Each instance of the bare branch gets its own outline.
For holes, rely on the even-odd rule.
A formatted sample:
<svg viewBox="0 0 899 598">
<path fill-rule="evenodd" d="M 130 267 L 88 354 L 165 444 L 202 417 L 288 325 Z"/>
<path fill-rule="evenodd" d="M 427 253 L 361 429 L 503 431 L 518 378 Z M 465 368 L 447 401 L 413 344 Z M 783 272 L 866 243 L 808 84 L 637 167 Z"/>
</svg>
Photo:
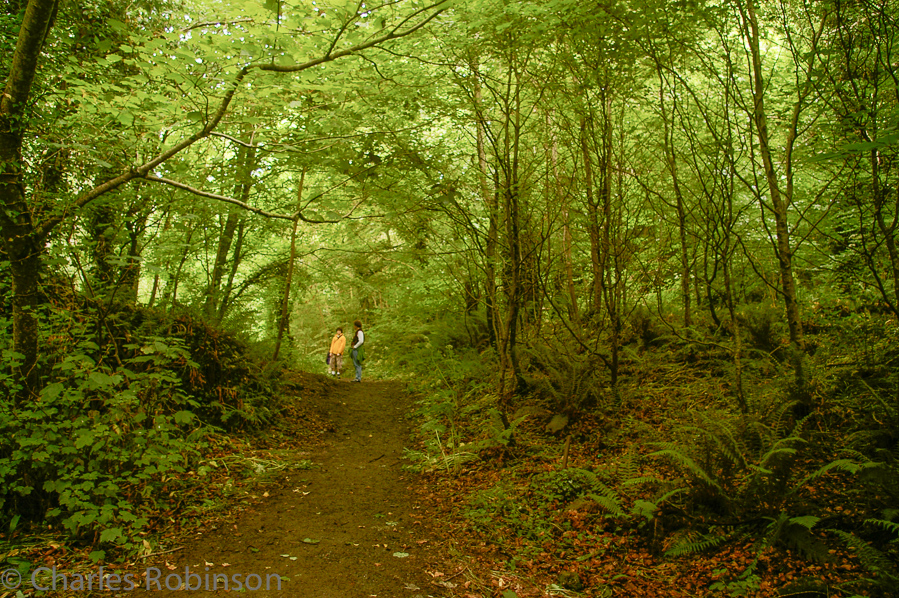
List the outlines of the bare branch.
<svg viewBox="0 0 899 598">
<path fill-rule="evenodd" d="M 259 145 L 254 145 L 250 143 L 245 142 L 226 134 L 217 132 L 211 132 L 210 136 L 222 138 L 230 141 L 236 144 L 249 148 L 254 149 L 258 149 L 264 146 Z"/>
<path fill-rule="evenodd" d="M 298 215 L 290 215 L 271 213 L 255 207 L 233 198 L 208 192 L 195 188 L 183 183 L 162 177 L 158 177 L 151 175 L 146 175 L 144 178 L 149 181 L 165 184 L 187 191 L 195 195 L 228 203 L 235 205 L 253 213 L 269 218 L 286 220 L 291 221 L 295 220 Z"/>
<path fill-rule="evenodd" d="M 242 23 L 253 23 L 256 21 L 251 18 L 245 18 L 241 19 L 237 19 L 232 21 L 211 21 L 201 22 L 194 24 L 182 29 L 182 32 L 187 32 L 196 29 L 206 27 L 219 25 L 222 26 L 232 25 Z"/>
<path fill-rule="evenodd" d="M 266 64 L 257 66 L 258 70 L 286 73 L 295 73 L 344 57 L 355 54 L 364 50 L 388 41 L 405 37 L 419 30 L 448 8 L 451 0 L 442 0 L 418 10 L 404 19 L 388 33 L 337 52 L 332 52 L 320 57 L 298 65 L 284 65 Z M 401 27 L 417 16 L 430 10 L 434 11 L 420 22 L 400 32 Z"/>
<path fill-rule="evenodd" d="M 346 19 L 346 20 L 332 41 L 325 56 L 330 56 L 339 41 L 349 26 L 356 18 L 363 5 L 364 0 L 359 0 L 358 4 L 350 17 Z"/>
</svg>

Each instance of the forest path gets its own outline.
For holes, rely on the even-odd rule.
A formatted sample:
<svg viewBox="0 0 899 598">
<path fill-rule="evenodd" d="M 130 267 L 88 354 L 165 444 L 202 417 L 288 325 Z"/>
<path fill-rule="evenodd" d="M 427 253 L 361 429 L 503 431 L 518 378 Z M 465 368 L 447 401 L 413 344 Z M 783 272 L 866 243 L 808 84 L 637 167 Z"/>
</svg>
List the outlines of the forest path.
<svg viewBox="0 0 899 598">
<path fill-rule="evenodd" d="M 416 475 L 402 471 L 404 446 L 410 438 L 410 423 L 405 417 L 411 401 L 398 382 L 334 380 L 325 396 L 311 399 L 333 428 L 322 445 L 298 457 L 311 460 L 312 469 L 290 471 L 268 494 L 264 501 L 234 519 L 196 536 L 183 550 L 160 557 L 152 565 L 160 571 L 157 595 L 185 595 L 185 591 L 166 592 L 166 575 L 177 575 L 193 596 L 234 596 L 234 576 L 251 589 L 259 583 L 262 589 L 248 593 L 260 596 L 284 596 L 310 598 L 420 598 L 446 595 L 444 588 L 433 583 L 440 552 L 428 529 L 431 518 L 417 502 L 412 488 Z M 227 575 L 232 591 L 213 590 L 213 574 Z M 281 576 L 281 591 L 277 589 L 275 574 Z M 171 577 L 169 588 L 177 587 L 178 579 Z"/>
</svg>

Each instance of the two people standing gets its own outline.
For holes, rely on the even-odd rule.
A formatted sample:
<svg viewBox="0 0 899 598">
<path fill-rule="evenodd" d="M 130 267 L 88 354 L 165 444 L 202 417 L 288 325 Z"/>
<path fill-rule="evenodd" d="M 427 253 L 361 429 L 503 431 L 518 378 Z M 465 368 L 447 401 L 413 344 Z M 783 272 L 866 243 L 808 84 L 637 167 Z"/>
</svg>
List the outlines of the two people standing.
<svg viewBox="0 0 899 598">
<path fill-rule="evenodd" d="M 329 373 L 339 378 L 342 372 L 343 360 L 343 354 L 346 347 L 346 338 L 343 334 L 342 328 L 338 327 L 330 345 L 328 362 L 329 366 Z M 364 333 L 362 329 L 362 324 L 360 320 L 354 321 L 354 334 L 350 346 L 351 356 L 355 369 L 355 377 L 354 382 L 361 382 L 362 364 L 365 358 L 364 350 L 363 346 L 364 342 Z"/>
</svg>

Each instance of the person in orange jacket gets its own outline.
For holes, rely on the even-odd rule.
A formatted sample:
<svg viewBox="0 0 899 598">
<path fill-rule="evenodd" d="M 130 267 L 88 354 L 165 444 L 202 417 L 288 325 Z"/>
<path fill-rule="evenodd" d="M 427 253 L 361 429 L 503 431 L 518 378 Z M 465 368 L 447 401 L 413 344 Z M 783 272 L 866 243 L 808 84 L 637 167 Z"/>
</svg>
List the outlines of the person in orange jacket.
<svg viewBox="0 0 899 598">
<path fill-rule="evenodd" d="M 329 368 L 330 374 L 339 378 L 342 370 L 343 360 L 343 354 L 346 344 L 346 338 L 343 334 L 342 328 L 338 327 L 336 333 L 331 342 L 329 353 Z"/>
</svg>

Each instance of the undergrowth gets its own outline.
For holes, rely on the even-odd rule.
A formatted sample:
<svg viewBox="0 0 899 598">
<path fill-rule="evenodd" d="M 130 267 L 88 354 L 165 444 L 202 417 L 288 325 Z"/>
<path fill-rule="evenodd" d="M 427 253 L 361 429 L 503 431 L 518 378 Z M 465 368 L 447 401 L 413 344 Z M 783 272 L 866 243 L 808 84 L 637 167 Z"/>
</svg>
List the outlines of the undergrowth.
<svg viewBox="0 0 899 598">
<path fill-rule="evenodd" d="M 43 384 L 40 396 L 30 402 L 16 402 L 19 391 L 12 373 L 18 357 L 8 349 L 11 322 L 0 320 L 6 367 L 0 374 L 0 523 L 8 539 L 50 531 L 61 535 L 69 545 L 87 547 L 93 561 L 146 550 L 146 532 L 153 527 L 155 514 L 168 510 L 171 496 L 199 487 L 211 468 L 225 465 L 210 458 L 212 433 L 251 432 L 269 425 L 282 407 L 274 390 L 279 382 L 251 358 L 247 344 L 187 313 L 172 315 L 131 307 L 99 311 L 90 306 L 54 308 L 42 318 L 44 345 L 40 365 Z"/>
<path fill-rule="evenodd" d="M 621 366 L 626 375 L 617 389 L 605 387 L 601 365 L 557 345 L 534 342 L 522 352 L 527 392 L 516 397 L 508 421 L 498 426 L 496 376 L 477 376 L 471 353 L 456 348 L 429 383 L 414 386 L 420 397 L 421 450 L 410 453 L 412 464 L 433 474 L 473 480 L 461 512 L 470 527 L 509 557 L 506 566 L 528 564 L 533 575 L 578 570 L 603 593 L 621 581 L 603 574 L 606 561 L 622 551 L 642 550 L 654 564 L 709 563 L 693 570 L 697 591 L 736 596 L 805 592 L 842 595 L 888 595 L 899 579 L 899 410 L 899 331 L 891 320 L 864 315 L 816 323 L 810 358 L 812 410 L 794 400 L 790 371 L 771 315 L 761 307 L 741 315 L 747 349 L 741 363 L 746 412 L 734 396 L 732 341 L 723 333 L 704 341 L 697 326 L 690 341 L 666 338 L 664 343 L 646 341 L 648 324 L 635 328 Z M 479 359 L 490 365 L 492 354 L 486 350 Z"/>
</svg>

